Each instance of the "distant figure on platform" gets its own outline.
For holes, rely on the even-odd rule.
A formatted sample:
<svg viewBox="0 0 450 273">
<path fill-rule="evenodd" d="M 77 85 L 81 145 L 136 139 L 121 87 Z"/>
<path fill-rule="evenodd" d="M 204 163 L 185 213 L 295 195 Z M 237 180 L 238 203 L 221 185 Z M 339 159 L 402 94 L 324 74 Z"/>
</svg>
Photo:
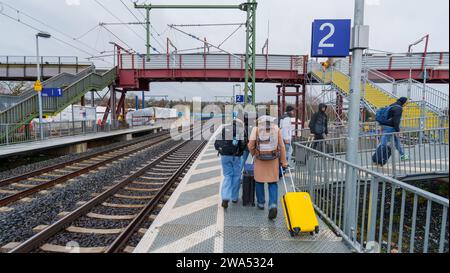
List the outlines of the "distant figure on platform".
<svg viewBox="0 0 450 273">
<path fill-rule="evenodd" d="M 282 117 L 280 121 L 280 128 L 281 130 L 286 152 L 286 159 L 288 163 L 289 165 L 291 161 L 292 149 L 292 138 L 294 130 L 294 128 L 292 124 L 292 118 L 295 117 L 295 109 L 291 106 L 287 106 L 286 111 Z"/>
<path fill-rule="evenodd" d="M 242 174 L 241 159 L 245 149 L 244 134 L 244 125 L 242 121 L 235 119 L 231 125 L 225 125 L 222 130 L 221 135 L 215 142 L 215 148 L 218 152 L 220 154 L 224 179 L 222 185 L 221 193 L 222 199 L 222 207 L 226 209 L 230 201 L 234 203 L 238 203 L 241 174 Z"/>
<path fill-rule="evenodd" d="M 326 104 L 321 103 L 320 105 L 319 103 L 319 111 L 313 114 L 313 115 L 309 124 L 310 131 L 314 136 L 314 141 L 315 141 L 312 148 L 315 149 L 319 148 L 321 151 L 323 147 L 323 143 L 318 143 L 325 139 L 324 135 L 328 135 L 328 118 L 326 112 L 327 108 Z"/>
<path fill-rule="evenodd" d="M 243 171 L 245 164 L 246 160 L 247 160 L 250 153 L 250 152 L 248 149 L 248 141 L 249 143 L 248 137 L 248 133 L 250 126 L 253 126 L 253 124 L 250 125 L 249 122 L 249 113 L 245 112 L 244 115 L 244 137 L 245 149 L 243 153 L 243 155 L 241 159 L 241 171 Z"/>
<path fill-rule="evenodd" d="M 275 123 L 275 118 L 268 116 L 263 116 L 258 119 L 256 127 L 252 130 L 249 140 L 248 148 L 254 157 L 254 177 L 256 184 L 256 189 L 257 207 L 263 211 L 265 208 L 265 184 L 268 184 L 269 196 L 269 213 L 268 218 L 272 220 L 276 218 L 277 214 L 278 198 L 278 187 L 280 164 L 284 169 L 288 167 L 288 163 L 286 160 L 286 152 L 281 131 Z"/>
<path fill-rule="evenodd" d="M 376 119 L 382 127 L 383 136 L 381 138 L 380 144 L 385 148 L 391 140 L 393 134 L 400 132 L 400 128 L 403 111 L 403 108 L 406 104 L 408 100 L 406 97 L 400 97 L 395 103 L 388 106 L 377 111 L 376 115 Z M 394 135 L 394 143 L 396 148 L 400 154 L 402 162 L 403 161 L 409 160 L 409 156 L 405 154 L 400 142 L 399 136 Z"/>
</svg>

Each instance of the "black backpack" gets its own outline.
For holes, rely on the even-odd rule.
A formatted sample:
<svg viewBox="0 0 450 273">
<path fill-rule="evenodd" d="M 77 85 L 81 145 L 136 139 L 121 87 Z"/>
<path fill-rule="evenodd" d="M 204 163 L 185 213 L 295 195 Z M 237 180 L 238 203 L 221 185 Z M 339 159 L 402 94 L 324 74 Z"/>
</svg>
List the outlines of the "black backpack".
<svg viewBox="0 0 450 273">
<path fill-rule="evenodd" d="M 215 148 L 218 152 L 220 155 L 229 156 L 240 156 L 242 155 L 245 148 L 244 145 L 245 145 L 244 141 L 240 140 L 232 141 L 234 140 L 226 140 L 226 136 L 231 136 L 232 134 L 234 139 L 236 136 L 236 134 L 231 125 L 226 125 L 222 130 L 222 138 L 215 141 Z"/>
</svg>

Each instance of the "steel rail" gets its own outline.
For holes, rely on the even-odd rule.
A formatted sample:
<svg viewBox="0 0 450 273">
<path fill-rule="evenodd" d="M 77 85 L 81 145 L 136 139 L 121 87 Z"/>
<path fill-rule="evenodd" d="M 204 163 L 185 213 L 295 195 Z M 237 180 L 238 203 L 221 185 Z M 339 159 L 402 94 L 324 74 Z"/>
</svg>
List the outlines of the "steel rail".
<svg viewBox="0 0 450 273">
<path fill-rule="evenodd" d="M 110 246 L 106 248 L 105 253 L 117 253 L 121 251 L 125 246 L 125 245 L 136 231 L 142 224 L 146 219 L 147 216 L 155 209 L 159 202 L 167 193 L 172 187 L 175 183 L 177 179 L 181 176 L 183 172 L 192 161 L 201 151 L 207 143 L 207 141 L 203 141 L 192 153 L 185 161 L 177 170 L 167 181 L 164 186 L 160 189 L 152 200 L 148 203 L 145 206 L 114 241 Z"/>
<path fill-rule="evenodd" d="M 80 217 L 84 215 L 98 205 L 102 203 L 127 185 L 144 174 L 150 169 L 158 164 L 180 148 L 181 148 L 191 141 L 183 141 L 183 142 L 170 149 L 156 159 L 152 161 L 145 166 L 136 171 L 130 173 L 130 175 L 123 179 L 114 186 L 97 196 L 51 225 L 50 225 L 35 235 L 13 249 L 8 253 L 24 253 L 29 252 L 39 247 L 44 242 L 66 227 Z"/>
<path fill-rule="evenodd" d="M 140 139 L 135 139 L 128 143 L 125 143 L 117 147 L 103 151 L 101 151 L 88 155 L 86 155 L 76 159 L 70 160 L 66 162 L 58 163 L 35 170 L 19 175 L 1 180 L 0 181 L 0 186 L 5 186 L 17 182 L 46 173 L 53 170 L 60 169 L 73 164 L 103 155 L 112 152 L 137 144 L 144 140 Z M 151 140 L 161 136 L 168 135 L 170 132 L 164 132 L 163 134 L 159 133 L 152 137 L 145 140 Z"/>
<path fill-rule="evenodd" d="M 29 196 L 43 190 L 53 187 L 54 185 L 62 183 L 68 180 L 81 175 L 99 167 L 107 164 L 125 156 L 129 155 L 141 150 L 146 146 L 151 146 L 162 142 L 170 138 L 170 136 L 163 136 L 155 138 L 153 141 L 144 145 L 131 150 L 120 154 L 113 157 L 78 170 L 72 172 L 57 178 L 36 186 L 6 197 L 0 200 L 0 207 L 5 206 L 19 200 Z"/>
</svg>

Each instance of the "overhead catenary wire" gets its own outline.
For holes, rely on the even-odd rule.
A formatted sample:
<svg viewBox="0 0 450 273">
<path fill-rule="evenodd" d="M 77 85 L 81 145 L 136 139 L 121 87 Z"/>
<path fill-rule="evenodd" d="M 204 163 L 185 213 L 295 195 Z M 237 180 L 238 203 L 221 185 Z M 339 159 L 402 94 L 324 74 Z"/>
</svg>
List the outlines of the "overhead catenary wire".
<svg viewBox="0 0 450 273">
<path fill-rule="evenodd" d="M 242 26 L 243 25 L 239 25 L 234 31 L 219 44 L 218 47 L 220 47 L 235 34 Z"/>
<path fill-rule="evenodd" d="M 135 51 L 129 44 L 124 41 L 118 36 L 113 32 L 106 27 L 105 25 L 101 25 L 101 27 L 102 27 L 112 35 L 123 44 L 130 49 L 128 50 L 130 51 L 134 51 L 135 53 Z"/>
<path fill-rule="evenodd" d="M 244 23 L 208 23 L 206 24 L 172 24 L 172 26 L 179 27 L 204 27 L 221 26 L 242 26 L 246 24 Z"/>
<path fill-rule="evenodd" d="M 203 43 L 220 51 L 230 55 L 240 60 L 242 59 L 242 57 L 227 51 L 206 41 L 201 39 L 198 37 L 192 34 L 186 32 L 177 28 L 172 25 L 169 25 L 171 28 L 185 35 L 190 37 Z"/>
<path fill-rule="evenodd" d="M 94 1 L 97 3 L 105 10 L 116 19 L 120 22 L 123 23 L 129 29 L 137 36 L 142 40 L 144 41 L 146 40 L 128 25 L 123 22 L 120 18 L 113 13 L 97 0 Z M 132 15 L 134 17 L 139 21 L 140 21 L 137 17 L 126 4 L 122 1 L 121 2 Z M 161 47 L 164 51 L 164 46 L 156 40 L 157 39 L 153 36 L 152 36 L 157 42 Z M 160 51 L 153 47 L 151 48 L 158 53 L 162 53 Z M 145 27 L 144 28 L 145 30 Z"/>
<path fill-rule="evenodd" d="M 21 14 L 40 24 L 41 24 L 46 27 L 47 27 L 71 40 L 75 41 L 80 44 L 96 52 L 98 52 L 98 50 L 89 45 L 85 43 L 58 29 L 50 25 L 45 22 L 30 15 L 16 8 L 9 4 L 0 1 L 1 4 L 13 10 L 17 13 L 18 18 L 16 20 L 14 17 L 10 16 L 10 18 L 15 20 L 19 22 L 23 22 L 23 20 L 21 20 L 20 15 Z M 6 12 L 5 14 L 2 9 L 0 12 L 6 16 Z"/>
<path fill-rule="evenodd" d="M 98 0 L 94 0 L 97 4 L 103 8 L 103 9 L 117 20 L 122 23 L 124 23 L 121 19 L 112 12 Z M 125 25 L 129 30 L 133 32 L 136 36 L 145 41 L 141 35 L 140 35 L 128 25 Z M 122 43 L 124 42 L 121 39 Z M 103 27 L 106 29 L 104 25 Z M 113 36 L 117 37 L 116 35 Z"/>
<path fill-rule="evenodd" d="M 58 41 L 83 53 L 89 56 L 93 56 L 94 54 L 74 45 L 67 42 L 59 38 L 54 35 L 52 35 L 51 38 Z M 13 17 L 9 15 L 4 13 L 5 12 L 0 12 L 0 14 L 10 19 L 28 27 L 38 32 L 41 32 L 44 31 L 30 24 L 26 23 L 19 19 Z M 112 63 L 111 62 L 100 59 L 99 60 L 112 65 Z"/>
</svg>

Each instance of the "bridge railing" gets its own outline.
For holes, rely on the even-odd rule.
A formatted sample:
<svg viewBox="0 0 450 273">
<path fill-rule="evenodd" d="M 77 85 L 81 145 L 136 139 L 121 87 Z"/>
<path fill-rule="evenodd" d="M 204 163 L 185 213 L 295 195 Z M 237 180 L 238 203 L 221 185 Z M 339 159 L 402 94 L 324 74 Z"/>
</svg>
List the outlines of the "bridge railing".
<svg viewBox="0 0 450 273">
<path fill-rule="evenodd" d="M 438 252 L 448 252 L 448 211 L 449 201 L 440 190 L 432 193 L 359 165 L 355 165 L 335 155 L 315 150 L 305 143 L 296 143 L 296 163 L 294 177 L 298 190 L 309 192 L 317 212 L 338 234 L 358 252 L 374 252 L 393 253 L 408 252 L 415 253 Z M 349 181 L 351 181 L 356 195 L 350 199 L 347 194 Z M 449 187 L 444 181 L 440 188 Z M 347 223 L 353 217 L 354 225 Z"/>
<path fill-rule="evenodd" d="M 0 78 L 31 78 L 37 76 L 36 60 L 36 56 L 0 56 Z M 93 65 L 91 62 L 80 62 L 78 57 L 74 56 L 40 56 L 41 69 L 41 77 L 46 78 L 50 76 L 54 76 L 64 72 L 69 73 L 77 73 L 86 67 Z"/>
<path fill-rule="evenodd" d="M 73 80 L 65 84 L 66 86 L 56 86 L 61 88 L 63 88 L 63 97 L 43 97 L 42 103 L 44 113 L 48 113 L 52 114 L 67 107 L 74 101 L 82 97 L 87 92 L 91 90 L 100 90 L 114 82 L 116 75 L 116 69 L 114 67 L 108 71 L 95 71 L 86 70 L 74 76 Z M 38 110 L 38 98 L 37 93 L 33 91 L 27 95 L 22 100 L 1 112 L 0 113 L 0 123 L 5 124 L 15 124 L 26 121 L 30 121 L 33 117 L 37 116 Z"/>
<path fill-rule="evenodd" d="M 403 179 L 413 176 L 419 176 L 430 175 L 441 176 L 449 173 L 449 129 L 445 128 L 422 130 L 414 130 L 397 133 L 384 134 L 376 127 L 372 127 L 372 131 L 362 132 L 359 137 L 358 156 L 358 165 L 366 169 L 385 175 Z M 342 135 L 337 137 L 327 139 L 320 141 L 315 141 L 311 140 L 300 142 L 301 145 L 312 147 L 328 155 L 345 160 L 348 140 L 347 135 Z M 388 144 L 393 154 L 385 166 L 381 166 L 373 163 L 372 156 L 381 142 L 383 135 L 389 140 Z M 396 149 L 395 141 L 392 141 L 394 137 L 398 139 L 404 152 L 410 159 L 403 161 Z M 305 130 L 303 139 L 308 135 Z M 367 128 L 370 128 L 369 123 Z"/>
<path fill-rule="evenodd" d="M 165 54 L 155 54 L 150 56 L 150 60 L 147 60 L 146 55 L 141 55 L 124 53 L 119 55 L 118 63 L 119 69 L 171 69 L 175 70 L 180 69 L 195 69 L 212 70 L 216 69 L 237 70 L 245 70 L 245 56 L 237 54 L 236 55 L 226 54 L 173 54 L 169 55 Z M 274 55 L 256 55 L 256 70 L 264 70 L 297 71 L 299 75 L 306 73 L 306 66 L 308 62 L 308 56 Z"/>
</svg>

